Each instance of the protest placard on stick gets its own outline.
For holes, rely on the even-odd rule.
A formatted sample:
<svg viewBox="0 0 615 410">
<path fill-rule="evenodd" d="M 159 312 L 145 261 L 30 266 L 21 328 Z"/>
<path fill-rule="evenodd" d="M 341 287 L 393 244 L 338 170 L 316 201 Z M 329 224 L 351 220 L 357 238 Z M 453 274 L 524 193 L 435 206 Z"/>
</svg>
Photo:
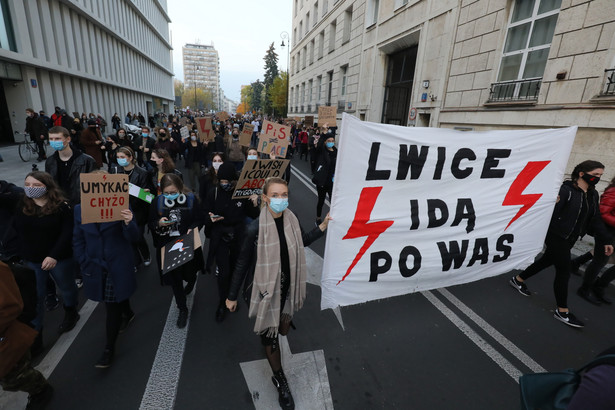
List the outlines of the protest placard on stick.
<svg viewBox="0 0 615 410">
<path fill-rule="evenodd" d="M 249 147 L 250 146 L 252 134 L 254 130 L 254 125 L 245 123 L 243 127 L 241 134 L 239 135 L 239 139 L 240 145 Z"/>
<path fill-rule="evenodd" d="M 333 127 L 337 126 L 336 118 L 337 112 L 337 106 L 318 106 L 318 124 L 321 126 L 327 123 L 329 127 Z"/>
<path fill-rule="evenodd" d="M 211 117 L 199 117 L 194 119 L 196 123 L 199 131 L 199 137 L 201 142 L 208 142 L 214 139 L 214 135 Z"/>
<path fill-rule="evenodd" d="M 260 195 L 266 179 L 270 177 L 282 177 L 284 174 L 289 163 L 289 160 L 280 160 L 263 159 L 259 160 L 249 160 L 245 163 L 233 194 L 233 199 L 243 198 L 247 198 L 254 194 Z"/>
<path fill-rule="evenodd" d="M 81 202 L 81 210 L 82 224 L 117 221 L 122 219 L 121 210 L 128 209 L 129 191 L 129 187 L 128 176 L 124 174 L 113 174 L 95 173 L 85 174 L 81 173 L 80 178 Z"/>
<path fill-rule="evenodd" d="M 258 151 L 267 154 L 273 153 L 276 157 L 285 158 L 290 138 L 290 132 L 291 128 L 288 126 L 264 120 L 258 143 Z"/>
</svg>

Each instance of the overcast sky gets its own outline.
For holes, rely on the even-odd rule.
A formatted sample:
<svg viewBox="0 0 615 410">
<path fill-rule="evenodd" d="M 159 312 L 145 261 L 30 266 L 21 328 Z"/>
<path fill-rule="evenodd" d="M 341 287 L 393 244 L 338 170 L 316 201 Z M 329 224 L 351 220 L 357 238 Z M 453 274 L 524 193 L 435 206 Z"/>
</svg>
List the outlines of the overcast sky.
<svg viewBox="0 0 615 410">
<path fill-rule="evenodd" d="M 221 1 L 203 0 L 167 0 L 168 13 L 172 21 L 169 27 L 173 49 L 173 66 L 175 78 L 183 81 L 182 54 L 182 46 L 187 43 L 213 44 L 219 54 L 221 87 L 227 97 L 239 103 L 241 85 L 247 85 L 258 79 L 263 80 L 264 70 L 263 56 L 273 41 L 279 57 L 279 69 L 287 70 L 287 47 L 280 49 L 281 40 L 280 34 L 284 31 L 290 34 L 292 29 L 292 0 L 225 0 Z"/>
</svg>

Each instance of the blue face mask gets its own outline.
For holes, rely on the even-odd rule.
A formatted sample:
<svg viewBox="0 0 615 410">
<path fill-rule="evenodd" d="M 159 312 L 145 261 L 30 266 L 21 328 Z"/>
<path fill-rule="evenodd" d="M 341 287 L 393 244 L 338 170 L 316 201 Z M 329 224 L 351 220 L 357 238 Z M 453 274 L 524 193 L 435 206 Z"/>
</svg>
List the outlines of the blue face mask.
<svg viewBox="0 0 615 410">
<path fill-rule="evenodd" d="M 232 184 L 230 183 L 220 183 L 220 187 L 224 190 L 226 191 L 230 191 L 232 188 Z"/>
<path fill-rule="evenodd" d="M 333 142 L 326 142 L 326 147 L 329 148 L 333 148 L 335 145 L 335 143 Z"/>
<path fill-rule="evenodd" d="M 257 160 L 258 158 L 258 156 L 256 155 L 248 155 L 247 158 L 249 160 Z"/>
<path fill-rule="evenodd" d="M 288 206 L 288 199 L 286 198 L 270 198 L 269 206 L 271 210 L 275 213 L 280 213 L 284 211 Z"/>
<path fill-rule="evenodd" d="M 163 195 L 166 199 L 174 201 L 175 200 L 179 197 L 180 194 L 178 193 L 174 193 L 176 194 L 163 194 Z"/>
<path fill-rule="evenodd" d="M 128 166 L 130 162 L 125 158 L 117 158 L 118 165 L 124 167 Z"/>
<path fill-rule="evenodd" d="M 150 135 L 147 133 L 142 133 L 143 138 L 144 137 L 148 137 Z"/>
<path fill-rule="evenodd" d="M 52 148 L 53 149 L 57 151 L 63 150 L 64 148 L 64 143 L 61 141 L 49 141 L 49 143 Z"/>
</svg>

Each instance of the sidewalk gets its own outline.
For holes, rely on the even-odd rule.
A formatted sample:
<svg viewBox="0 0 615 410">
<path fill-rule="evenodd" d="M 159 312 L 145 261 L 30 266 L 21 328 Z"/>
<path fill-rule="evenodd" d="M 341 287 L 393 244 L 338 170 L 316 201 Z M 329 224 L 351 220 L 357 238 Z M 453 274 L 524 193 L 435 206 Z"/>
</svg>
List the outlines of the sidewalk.
<svg viewBox="0 0 615 410">
<path fill-rule="evenodd" d="M 19 186 L 23 186 L 25 176 L 32 171 L 32 165 L 37 164 L 39 170 L 44 171 L 44 161 L 39 163 L 34 160 L 27 162 L 23 162 L 19 156 L 18 151 L 18 144 L 9 145 L 0 147 L 0 156 L 2 156 L 4 162 L 0 162 L 0 179 L 8 181 Z"/>
</svg>

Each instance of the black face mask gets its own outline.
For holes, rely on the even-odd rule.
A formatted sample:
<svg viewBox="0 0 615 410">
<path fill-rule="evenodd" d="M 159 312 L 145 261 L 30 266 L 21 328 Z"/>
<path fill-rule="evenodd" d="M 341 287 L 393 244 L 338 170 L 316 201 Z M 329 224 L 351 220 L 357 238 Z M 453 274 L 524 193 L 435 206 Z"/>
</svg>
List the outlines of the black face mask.
<svg viewBox="0 0 615 410">
<path fill-rule="evenodd" d="M 594 176 L 586 173 L 581 177 L 588 185 L 593 187 L 597 185 L 600 180 L 600 177 Z"/>
<path fill-rule="evenodd" d="M 157 163 L 153 160 L 151 159 L 148 161 L 151 166 L 156 169 L 157 167 Z"/>
<path fill-rule="evenodd" d="M 161 133 L 160 136 L 163 140 L 164 139 L 166 138 L 166 133 Z"/>
</svg>

